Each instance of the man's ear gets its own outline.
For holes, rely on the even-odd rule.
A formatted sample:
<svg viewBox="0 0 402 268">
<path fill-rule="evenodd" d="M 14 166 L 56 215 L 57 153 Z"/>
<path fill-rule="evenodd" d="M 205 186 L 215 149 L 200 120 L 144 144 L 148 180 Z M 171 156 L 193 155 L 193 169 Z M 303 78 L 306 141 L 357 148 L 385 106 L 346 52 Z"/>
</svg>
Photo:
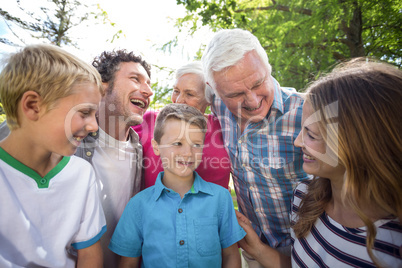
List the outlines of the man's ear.
<svg viewBox="0 0 402 268">
<path fill-rule="evenodd" d="M 158 144 L 153 138 L 151 141 L 151 143 L 153 148 L 154 154 L 158 156 L 159 155 L 160 155 Z"/>
<path fill-rule="evenodd" d="M 23 94 L 20 102 L 22 113 L 29 119 L 34 121 L 38 120 L 41 109 L 44 109 L 41 96 L 36 92 L 32 91 L 28 91 Z"/>
</svg>

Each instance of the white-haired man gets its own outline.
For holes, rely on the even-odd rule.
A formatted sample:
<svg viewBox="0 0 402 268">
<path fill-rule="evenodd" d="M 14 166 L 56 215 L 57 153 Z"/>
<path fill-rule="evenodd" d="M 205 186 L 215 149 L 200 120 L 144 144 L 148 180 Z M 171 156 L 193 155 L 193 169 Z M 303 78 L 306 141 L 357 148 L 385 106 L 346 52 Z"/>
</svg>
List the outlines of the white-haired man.
<svg viewBox="0 0 402 268">
<path fill-rule="evenodd" d="M 240 211 L 250 219 L 255 230 L 262 241 L 283 254 L 290 256 L 291 243 L 289 215 L 293 189 L 297 182 L 309 178 L 302 168 L 303 162 L 301 149 L 294 147 L 293 143 L 301 129 L 301 122 L 303 97 L 293 89 L 281 88 L 279 84 L 271 75 L 271 67 L 266 53 L 257 38 L 248 31 L 237 29 L 219 31 L 212 39 L 206 49 L 202 58 L 207 83 L 210 87 L 207 95 L 212 105 L 212 110 L 219 119 L 222 127 L 224 143 L 231 159 L 232 173 Z M 250 267 L 259 267 L 247 253 L 242 252 Z"/>
</svg>

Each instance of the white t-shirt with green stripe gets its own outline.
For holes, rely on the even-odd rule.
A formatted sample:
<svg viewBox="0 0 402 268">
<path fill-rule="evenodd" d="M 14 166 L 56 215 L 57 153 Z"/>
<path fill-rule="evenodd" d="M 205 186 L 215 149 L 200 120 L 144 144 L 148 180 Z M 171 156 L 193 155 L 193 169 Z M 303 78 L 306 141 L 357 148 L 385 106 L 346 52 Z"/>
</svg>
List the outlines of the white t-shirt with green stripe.
<svg viewBox="0 0 402 268">
<path fill-rule="evenodd" d="M 100 203 L 94 170 L 91 165 L 84 160 L 74 156 L 64 158 L 48 174 L 43 177 L 11 156 L 0 147 L 0 267 L 25 267 L 29 266 L 58 267 L 75 267 L 76 259 L 75 250 L 85 248 L 97 242 L 106 230 L 104 214 Z"/>
</svg>

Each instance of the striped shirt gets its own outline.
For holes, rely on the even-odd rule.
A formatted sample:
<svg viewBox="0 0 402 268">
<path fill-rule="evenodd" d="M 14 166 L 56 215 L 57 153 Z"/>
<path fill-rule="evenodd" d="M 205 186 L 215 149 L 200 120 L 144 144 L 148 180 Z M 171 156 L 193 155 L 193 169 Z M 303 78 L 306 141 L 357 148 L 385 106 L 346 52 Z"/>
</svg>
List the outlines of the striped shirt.
<svg viewBox="0 0 402 268">
<path fill-rule="evenodd" d="M 356 228 L 350 228 L 343 226 L 332 219 L 324 212 L 317 220 L 309 234 L 304 238 L 300 239 L 296 239 L 292 229 L 292 241 L 293 245 L 292 254 L 292 267 L 376 267 L 369 256 L 366 249 L 366 227 Z M 402 262 L 399 248 L 402 244 L 402 227 L 398 219 L 382 219 L 375 222 L 377 233 L 374 245 L 373 252 L 382 267 L 402 267 Z M 307 191 L 307 183 L 301 183 L 295 190 L 293 206 L 292 207 L 292 222 L 297 220 L 296 212 L 304 195 Z"/>
<path fill-rule="evenodd" d="M 276 80 L 272 78 L 274 85 L 274 99 L 269 113 L 263 121 L 248 124 L 242 134 L 235 117 L 227 108 L 221 99 L 217 95 L 213 96 L 212 110 L 220 121 L 224 143 L 231 160 L 232 175 L 240 211 L 246 215 L 251 221 L 255 230 L 264 242 L 275 248 L 291 245 L 290 232 L 290 221 L 289 217 L 293 190 L 299 180 L 308 178 L 302 169 L 302 149 L 294 147 L 293 143 L 301 129 L 301 122 L 303 98 L 293 89 L 281 88 Z"/>
</svg>

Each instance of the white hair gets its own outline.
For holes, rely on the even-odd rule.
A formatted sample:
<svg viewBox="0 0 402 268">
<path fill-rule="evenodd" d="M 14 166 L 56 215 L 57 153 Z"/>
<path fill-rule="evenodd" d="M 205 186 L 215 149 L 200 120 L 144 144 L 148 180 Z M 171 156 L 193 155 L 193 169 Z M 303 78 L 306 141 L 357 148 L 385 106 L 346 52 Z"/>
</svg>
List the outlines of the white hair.
<svg viewBox="0 0 402 268">
<path fill-rule="evenodd" d="M 177 69 L 175 75 L 176 79 L 177 79 L 186 74 L 194 74 L 199 75 L 202 80 L 206 80 L 204 78 L 204 74 L 202 64 L 200 61 L 194 61 L 196 62 L 191 62 L 184 65 Z"/>
<path fill-rule="evenodd" d="M 257 38 L 257 37 L 248 31 L 240 29 L 224 29 L 217 32 L 211 40 L 203 54 L 202 59 L 203 67 L 205 71 L 205 80 L 210 86 L 206 88 L 205 96 L 207 97 L 208 102 L 211 102 L 211 98 L 213 94 L 217 94 L 216 85 L 213 74 L 234 65 L 243 58 L 246 53 L 255 50 L 257 54 L 266 66 L 269 74 L 271 74 L 271 66 L 269 63 L 267 54 Z"/>
<path fill-rule="evenodd" d="M 182 66 L 178 69 L 177 68 L 175 76 L 177 80 L 178 79 L 182 76 L 186 74 L 193 74 L 197 75 L 200 79 L 203 85 L 203 90 L 205 93 L 206 87 L 206 82 L 203 69 L 202 63 L 200 61 L 196 61 L 194 62 L 188 63 Z"/>
</svg>

